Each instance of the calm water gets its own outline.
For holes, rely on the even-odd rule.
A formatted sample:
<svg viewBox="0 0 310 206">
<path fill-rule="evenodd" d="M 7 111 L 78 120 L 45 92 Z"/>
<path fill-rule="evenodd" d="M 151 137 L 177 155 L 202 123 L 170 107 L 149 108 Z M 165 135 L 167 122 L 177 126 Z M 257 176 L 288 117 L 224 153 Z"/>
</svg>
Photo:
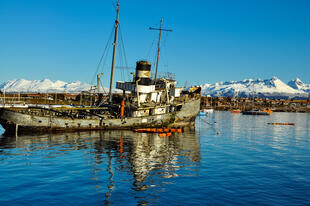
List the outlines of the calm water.
<svg viewBox="0 0 310 206">
<path fill-rule="evenodd" d="M 72 133 L 10 137 L 0 137 L 0 205 L 159 205 L 310 205 L 310 114 L 276 113 L 270 116 L 248 116 L 226 112 L 215 112 L 214 114 L 196 121 L 196 131 L 182 133 L 169 137 L 160 137 L 156 134 L 145 134 L 121 131 Z M 270 126 L 266 122 L 295 122 L 296 126 Z"/>
</svg>

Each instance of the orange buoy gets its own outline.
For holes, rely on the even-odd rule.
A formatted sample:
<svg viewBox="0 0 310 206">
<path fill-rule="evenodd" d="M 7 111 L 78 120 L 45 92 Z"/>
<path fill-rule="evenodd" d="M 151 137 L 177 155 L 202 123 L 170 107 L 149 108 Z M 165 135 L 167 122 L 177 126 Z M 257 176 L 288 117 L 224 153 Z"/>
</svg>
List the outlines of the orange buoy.
<svg viewBox="0 0 310 206">
<path fill-rule="evenodd" d="M 139 129 L 134 129 L 135 132 L 153 133 L 174 133 L 178 132 L 179 133 L 183 132 L 182 128 L 141 128 Z"/>
</svg>

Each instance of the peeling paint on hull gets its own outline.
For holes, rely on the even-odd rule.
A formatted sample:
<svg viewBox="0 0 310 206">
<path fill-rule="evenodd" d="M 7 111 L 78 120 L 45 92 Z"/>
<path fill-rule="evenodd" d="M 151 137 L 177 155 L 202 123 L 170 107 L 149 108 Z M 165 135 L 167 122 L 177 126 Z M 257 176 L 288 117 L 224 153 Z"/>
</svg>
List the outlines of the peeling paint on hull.
<svg viewBox="0 0 310 206">
<path fill-rule="evenodd" d="M 19 133 L 44 132 L 71 131 L 96 130 L 124 129 L 128 130 L 136 128 L 157 127 L 169 126 L 174 127 L 179 127 L 194 126 L 195 119 L 199 112 L 200 108 L 200 99 L 194 99 L 185 103 L 180 111 L 164 114 L 141 117 L 129 117 L 114 119 L 102 119 L 98 118 L 84 119 L 79 119 L 51 116 L 40 116 L 20 113 L 16 111 L 8 109 L 0 109 L 0 123 L 6 131 L 6 133 L 16 133 L 16 128 Z"/>
</svg>

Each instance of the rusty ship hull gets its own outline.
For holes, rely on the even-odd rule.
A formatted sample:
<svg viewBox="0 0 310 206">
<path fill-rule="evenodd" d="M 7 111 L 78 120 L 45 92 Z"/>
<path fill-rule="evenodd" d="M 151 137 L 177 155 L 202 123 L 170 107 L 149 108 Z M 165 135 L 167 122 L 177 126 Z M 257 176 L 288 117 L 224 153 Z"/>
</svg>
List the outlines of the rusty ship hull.
<svg viewBox="0 0 310 206">
<path fill-rule="evenodd" d="M 21 133 L 44 132 L 71 131 L 94 130 L 125 129 L 127 130 L 139 128 L 160 127 L 183 127 L 194 126 L 195 119 L 200 110 L 200 98 L 196 98 L 190 100 L 182 105 L 182 108 L 178 111 L 161 114 L 152 115 L 140 117 L 129 117 L 105 119 L 105 118 L 98 115 L 83 119 L 71 117 L 60 117 L 53 115 L 46 115 L 30 114 L 26 112 L 27 108 L 23 109 L 0 109 L 0 123 L 6 131 L 6 133 Z M 41 108 L 37 108 L 38 112 Z"/>
</svg>

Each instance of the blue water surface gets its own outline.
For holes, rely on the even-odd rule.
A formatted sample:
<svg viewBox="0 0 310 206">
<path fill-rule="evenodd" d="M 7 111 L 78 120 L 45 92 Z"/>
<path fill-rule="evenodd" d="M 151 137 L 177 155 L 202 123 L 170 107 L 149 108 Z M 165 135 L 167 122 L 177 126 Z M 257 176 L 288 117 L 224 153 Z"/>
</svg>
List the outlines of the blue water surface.
<svg viewBox="0 0 310 206">
<path fill-rule="evenodd" d="M 89 132 L 0 137 L 0 205 L 157 205 L 310 205 L 310 114 L 300 113 L 274 113 L 269 116 L 250 116 L 225 112 L 215 112 L 207 117 L 197 117 L 195 131 L 188 131 L 168 137 L 160 137 L 156 134 L 135 133 L 130 131 L 117 131 Z M 268 125 L 267 122 L 293 122 L 296 126 L 280 125 Z M 0 127 L 0 133 L 5 131 Z"/>
</svg>

